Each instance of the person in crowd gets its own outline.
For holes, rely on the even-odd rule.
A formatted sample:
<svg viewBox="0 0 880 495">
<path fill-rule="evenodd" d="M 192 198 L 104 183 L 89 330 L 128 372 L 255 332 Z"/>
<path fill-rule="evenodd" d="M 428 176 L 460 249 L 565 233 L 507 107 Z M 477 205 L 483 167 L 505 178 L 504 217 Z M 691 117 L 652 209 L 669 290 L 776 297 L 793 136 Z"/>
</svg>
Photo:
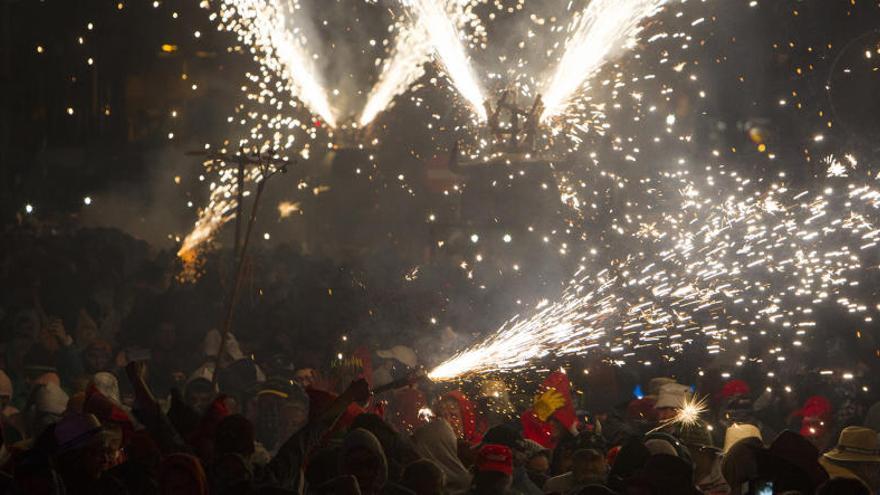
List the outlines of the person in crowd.
<svg viewBox="0 0 880 495">
<path fill-rule="evenodd" d="M 688 386 L 676 383 L 666 383 L 660 387 L 658 398 L 654 405 L 657 415 L 657 420 L 661 423 L 675 418 L 679 411 L 683 406 L 689 397 L 691 392 Z"/>
<path fill-rule="evenodd" d="M 388 464 L 381 445 L 376 437 L 367 430 L 358 428 L 349 431 L 345 436 L 339 455 L 339 475 L 344 476 L 350 476 L 356 479 L 360 493 L 364 495 L 374 495 L 382 493 L 387 481 L 388 473 Z"/>
<path fill-rule="evenodd" d="M 472 495 L 505 495 L 512 494 L 511 490 L 513 466 L 513 459 L 511 449 L 505 445 L 486 444 L 480 447 L 475 465 L 475 472 L 471 489 L 468 493 Z"/>
<path fill-rule="evenodd" d="M 448 490 L 445 473 L 437 464 L 427 459 L 421 459 L 413 462 L 406 466 L 404 470 L 401 483 L 403 487 L 407 489 L 416 495 L 441 495 L 459 493 L 465 493 Z"/>
<path fill-rule="evenodd" d="M 502 445 L 507 447 L 511 450 L 513 462 L 512 481 L 511 487 L 514 492 L 525 495 L 537 495 L 542 493 L 541 488 L 533 483 L 529 476 L 526 466 L 527 462 L 527 446 L 522 434 L 517 430 L 511 426 L 505 425 L 500 425 L 489 429 L 484 437 L 484 444 Z"/>
<path fill-rule="evenodd" d="M 458 456 L 457 438 L 452 428 L 444 418 L 436 418 L 435 420 L 418 428 L 413 435 L 414 442 L 417 453 L 424 459 L 431 461 L 444 473 L 446 490 L 452 495 L 467 492 L 471 485 L 472 476 L 462 463 Z"/>
<path fill-rule="evenodd" d="M 543 487 L 549 478 L 551 463 L 552 451 L 544 448 L 537 443 L 531 440 L 525 440 L 526 466 L 526 470 L 531 481 L 538 487 Z"/>
<path fill-rule="evenodd" d="M 524 437 L 534 441 L 548 449 L 555 449 L 563 438 L 577 436 L 580 423 L 575 412 L 571 396 L 569 378 L 562 372 L 553 372 L 544 381 L 540 389 L 540 393 L 536 396 L 531 408 L 522 414 L 521 421 Z"/>
<path fill-rule="evenodd" d="M 710 431 L 705 423 L 699 422 L 679 426 L 677 436 L 688 450 L 694 466 L 694 477 L 698 490 L 705 495 L 725 495 L 729 493 L 730 489 L 722 474 L 722 450 L 715 447 Z"/>
<path fill-rule="evenodd" d="M 877 432 L 869 428 L 858 426 L 850 426 L 841 431 L 837 444 L 834 448 L 823 454 L 819 462 L 831 478 L 846 478 L 855 479 L 861 482 L 873 491 L 880 489 L 880 444 Z"/>
<path fill-rule="evenodd" d="M 549 479 L 543 487 L 544 493 L 576 494 L 589 485 L 603 485 L 607 482 L 608 470 L 605 456 L 593 449 L 583 449 L 575 452 L 572 459 L 572 467 L 571 471 Z"/>
</svg>

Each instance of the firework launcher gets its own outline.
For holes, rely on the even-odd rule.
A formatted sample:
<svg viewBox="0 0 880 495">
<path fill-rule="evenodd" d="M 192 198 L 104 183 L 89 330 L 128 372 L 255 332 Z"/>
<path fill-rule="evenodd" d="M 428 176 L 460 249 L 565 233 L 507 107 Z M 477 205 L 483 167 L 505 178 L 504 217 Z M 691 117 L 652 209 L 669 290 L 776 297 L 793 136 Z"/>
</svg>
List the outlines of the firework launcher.
<svg viewBox="0 0 880 495">
<path fill-rule="evenodd" d="M 531 103 L 521 104 L 519 95 L 514 89 L 503 90 L 494 104 L 488 99 L 482 104 L 488 119 L 479 130 L 479 137 L 475 145 L 460 144 L 457 167 L 496 165 L 547 164 L 555 159 L 550 155 L 550 132 L 542 123 L 541 119 L 545 109 L 542 95 L 537 95 Z"/>
<path fill-rule="evenodd" d="M 374 395 L 377 395 L 409 386 L 425 381 L 430 381 L 427 374 L 422 368 L 411 373 L 407 376 L 376 388 L 373 391 Z"/>
<path fill-rule="evenodd" d="M 535 152 L 540 118 L 544 110 L 542 96 L 538 95 L 529 109 L 517 105 L 517 94 L 512 90 L 506 90 L 501 95 L 494 109 L 490 101 L 485 101 L 484 106 L 487 116 L 487 128 L 496 148 L 512 153 L 526 153 Z"/>
<path fill-rule="evenodd" d="M 350 149 L 366 149 L 370 148 L 375 144 L 374 133 L 374 124 L 360 125 L 355 119 L 351 119 L 333 130 L 333 150 Z"/>
</svg>

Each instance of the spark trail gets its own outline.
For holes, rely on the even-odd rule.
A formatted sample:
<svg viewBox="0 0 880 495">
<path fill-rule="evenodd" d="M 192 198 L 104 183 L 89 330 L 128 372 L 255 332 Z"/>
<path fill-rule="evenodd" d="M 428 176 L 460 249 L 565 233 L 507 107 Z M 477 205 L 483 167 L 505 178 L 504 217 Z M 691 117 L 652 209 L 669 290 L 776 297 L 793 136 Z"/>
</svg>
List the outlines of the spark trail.
<svg viewBox="0 0 880 495">
<path fill-rule="evenodd" d="M 453 21 L 437 0 L 402 0 L 412 14 L 414 20 L 414 24 L 427 33 L 431 46 L 448 77 L 462 97 L 468 102 L 472 110 L 480 121 L 485 121 L 487 117 L 483 104 L 485 100 L 484 92 L 473 69 L 470 59 L 467 55 L 457 28 Z"/>
<path fill-rule="evenodd" d="M 569 103 L 595 73 L 617 53 L 632 47 L 637 39 L 642 21 L 658 12 L 667 0 L 592 0 L 581 14 L 576 16 L 568 28 L 570 35 L 556 69 L 549 81 L 545 84 L 544 97 L 545 110 L 541 118 L 546 121 L 564 113 Z"/>
<path fill-rule="evenodd" d="M 661 346 L 675 351 L 699 337 L 710 354 L 720 352 L 748 341 L 748 331 L 774 332 L 786 346 L 800 347 L 814 324 L 812 307 L 831 302 L 854 314 L 868 314 L 870 308 L 847 292 L 856 291 L 880 239 L 877 213 L 880 206 L 880 190 L 871 185 L 835 183 L 818 192 L 814 190 L 792 191 L 784 184 L 775 184 L 767 191 L 754 193 L 744 199 L 700 199 L 692 190 L 685 193 L 678 213 L 667 213 L 643 235 L 658 248 L 653 252 L 629 257 L 592 276 L 583 265 L 557 303 L 541 303 L 532 316 L 513 318 L 485 341 L 462 352 L 436 367 L 429 376 L 437 380 L 452 379 L 464 374 L 516 369 L 548 355 L 565 356 L 600 349 L 621 356 L 630 356 L 641 346 Z M 776 359 L 785 360 L 782 347 L 772 349 Z"/>
</svg>

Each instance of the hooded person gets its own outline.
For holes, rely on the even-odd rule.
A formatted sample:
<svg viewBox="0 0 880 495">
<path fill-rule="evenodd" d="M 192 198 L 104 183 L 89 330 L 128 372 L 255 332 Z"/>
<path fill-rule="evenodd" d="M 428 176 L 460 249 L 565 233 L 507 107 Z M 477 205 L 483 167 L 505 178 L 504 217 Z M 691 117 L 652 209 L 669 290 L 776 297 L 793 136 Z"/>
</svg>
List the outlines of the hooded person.
<svg viewBox="0 0 880 495">
<path fill-rule="evenodd" d="M 857 426 L 850 426 L 841 431 L 837 444 L 834 448 L 823 455 L 819 462 L 831 478 L 845 478 L 858 479 L 874 491 L 880 488 L 880 442 L 876 431 L 869 428 Z"/>
<path fill-rule="evenodd" d="M 464 442 L 471 447 L 478 445 L 482 440 L 482 436 L 484 429 L 481 423 L 478 419 L 474 405 L 463 392 L 457 390 L 449 392 L 440 398 L 435 408 L 438 416 L 446 420 L 454 430 L 458 439 Z"/>
<path fill-rule="evenodd" d="M 351 423 L 350 429 L 362 428 L 373 434 L 380 441 L 388 463 L 388 482 L 399 483 L 405 467 L 414 461 L 419 460 L 419 455 L 415 447 L 412 443 L 378 415 L 369 413 L 358 415 Z M 455 438 L 453 432 L 453 448 L 455 448 Z"/>
<path fill-rule="evenodd" d="M 377 438 L 367 430 L 357 428 L 348 432 L 344 438 L 338 459 L 338 471 L 341 476 L 351 476 L 356 479 L 361 493 L 365 495 L 375 495 L 381 493 L 387 481 L 388 471 L 388 464 L 381 445 Z"/>
<path fill-rule="evenodd" d="M 460 460 L 457 454 L 457 441 L 455 433 L 447 421 L 441 418 L 437 419 L 416 429 L 413 436 L 416 450 L 421 457 L 435 463 L 445 474 L 447 491 L 452 495 L 460 493 L 466 493 L 470 487 L 472 478 L 470 474 Z"/>
<path fill-rule="evenodd" d="M 523 429 L 523 436 L 538 443 L 543 447 L 552 450 L 566 433 L 573 436 L 577 436 L 579 422 L 572 401 L 568 377 L 564 373 L 554 372 L 549 375 L 542 384 L 540 393 L 535 399 L 531 408 L 523 413 L 520 418 Z"/>
</svg>

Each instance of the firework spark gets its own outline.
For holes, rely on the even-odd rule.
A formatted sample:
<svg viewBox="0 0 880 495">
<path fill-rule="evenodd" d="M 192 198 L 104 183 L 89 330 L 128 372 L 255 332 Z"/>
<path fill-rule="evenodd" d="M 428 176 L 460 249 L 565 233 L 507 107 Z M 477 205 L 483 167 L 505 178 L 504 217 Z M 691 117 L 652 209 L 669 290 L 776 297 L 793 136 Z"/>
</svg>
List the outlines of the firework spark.
<svg viewBox="0 0 880 495">
<path fill-rule="evenodd" d="M 569 27 L 571 35 L 555 72 L 545 86 L 544 95 L 545 110 L 542 117 L 545 121 L 564 113 L 570 101 L 596 72 L 616 53 L 633 46 L 640 30 L 640 24 L 644 19 L 653 15 L 665 4 L 667 0 L 592 0 L 585 10 L 574 18 Z"/>
<path fill-rule="evenodd" d="M 591 276 L 584 265 L 557 303 L 542 302 L 531 317 L 511 319 L 489 338 L 441 364 L 428 375 L 434 380 L 448 380 L 465 374 L 517 369 L 548 355 L 562 356 L 599 350 L 623 357 L 632 356 L 639 347 L 661 345 L 677 351 L 700 335 L 709 354 L 736 347 L 748 340 L 747 329 L 775 329 L 781 339 L 800 342 L 814 325 L 812 305 L 834 302 L 850 313 L 867 313 L 870 307 L 846 292 L 856 290 L 880 233 L 875 216 L 880 202 L 880 191 L 868 186 L 851 185 L 843 191 L 828 187 L 819 192 L 790 190 L 785 184 L 774 184 L 768 192 L 757 192 L 743 199 L 729 198 L 719 204 L 691 190 L 683 191 L 678 213 L 663 213 L 642 246 L 652 251 L 631 256 Z M 774 358 L 785 359 L 781 347 Z"/>
<path fill-rule="evenodd" d="M 416 25 L 421 27 L 428 35 L 432 47 L 449 78 L 460 94 L 469 104 L 480 121 L 485 121 L 487 117 L 484 107 L 485 98 L 483 90 L 474 71 L 469 58 L 462 43 L 461 36 L 453 21 L 437 0 L 402 0 L 413 15 Z"/>
</svg>

